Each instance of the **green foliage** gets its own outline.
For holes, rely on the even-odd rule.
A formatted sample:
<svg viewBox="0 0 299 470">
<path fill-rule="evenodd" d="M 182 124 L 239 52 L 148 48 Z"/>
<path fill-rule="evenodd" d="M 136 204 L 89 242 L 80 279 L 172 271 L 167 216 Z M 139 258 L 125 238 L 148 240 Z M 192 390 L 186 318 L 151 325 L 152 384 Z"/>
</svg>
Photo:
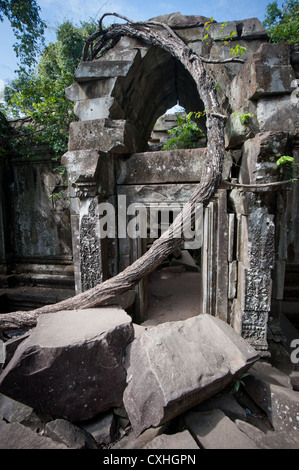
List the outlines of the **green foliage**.
<svg viewBox="0 0 299 470">
<path fill-rule="evenodd" d="M 250 375 L 250 373 L 248 372 L 246 373 L 244 373 L 240 378 L 236 380 L 233 386 L 232 393 L 237 393 L 239 390 L 241 386 L 241 385 L 245 386 L 245 384 L 243 380 L 241 380 Z"/>
<path fill-rule="evenodd" d="M 247 50 L 247 48 L 239 45 L 238 43 L 237 45 L 231 48 L 230 50 L 230 54 L 235 57 L 241 57 L 243 53 L 244 54 L 245 54 Z"/>
<path fill-rule="evenodd" d="M 203 41 L 209 40 L 208 39 L 209 35 L 208 32 L 211 26 L 214 21 L 213 17 L 211 17 L 210 20 L 207 21 L 204 25 L 204 29 L 206 32 L 205 36 L 203 37 Z"/>
<path fill-rule="evenodd" d="M 281 156 L 277 161 L 276 163 L 277 165 L 278 166 L 288 163 L 294 164 L 294 157 L 288 156 Z"/>
<path fill-rule="evenodd" d="M 43 42 L 43 36 L 46 25 L 40 17 L 39 13 L 40 9 L 35 0 L 0 0 L 0 21 L 2 22 L 5 16 L 9 20 L 17 41 L 14 45 L 15 52 L 23 67 L 31 67 L 35 61 L 35 56 L 38 53 Z"/>
<path fill-rule="evenodd" d="M 27 120 L 23 121 L 21 126 L 17 127 L 15 137 L 11 142 L 15 150 L 23 156 L 30 156 L 32 147 L 40 145 L 48 145 L 53 152 L 54 158 L 58 160 L 67 149 L 69 125 L 75 118 L 73 111 L 73 104 L 65 98 L 65 89 L 73 83 L 73 75 L 79 63 L 84 42 L 97 27 L 96 23 L 83 23 L 75 27 L 71 22 L 67 21 L 57 27 L 57 41 L 48 45 L 41 56 L 38 66 L 30 74 L 23 70 L 18 72 L 18 77 L 6 87 L 4 96 L 6 102 L 2 109 L 7 118 L 10 119 L 27 116 Z"/>
<path fill-rule="evenodd" d="M 239 117 L 240 123 L 244 126 L 248 125 L 250 123 L 251 117 L 252 119 L 255 115 L 252 113 L 247 113 L 239 114 L 236 110 L 233 114 Z"/>
<path fill-rule="evenodd" d="M 279 167 L 283 167 L 284 169 L 285 174 L 287 178 L 292 179 L 292 182 L 296 181 L 297 177 L 295 180 L 294 176 L 294 173 L 295 165 L 297 165 L 295 162 L 294 157 L 288 156 L 289 155 L 285 156 L 281 156 L 276 162 L 276 165 Z"/>
<path fill-rule="evenodd" d="M 200 129 L 197 125 L 192 119 L 192 115 L 193 117 L 198 118 L 206 113 L 196 113 L 192 112 L 188 114 L 182 113 L 177 114 L 177 126 L 172 129 L 168 131 L 170 138 L 168 142 L 164 146 L 161 150 L 174 150 L 179 149 L 194 148 L 198 147 L 198 141 L 206 136 Z"/>
<path fill-rule="evenodd" d="M 268 32 L 271 42 L 276 43 L 284 42 L 291 43 L 299 42 L 299 0 L 289 0 L 283 3 L 281 10 L 278 6 L 277 0 L 267 5 L 265 19 L 263 23 Z"/>
<path fill-rule="evenodd" d="M 234 31 L 234 30 L 232 30 L 227 37 L 225 37 L 223 41 L 225 46 L 227 44 L 238 34 Z"/>
</svg>

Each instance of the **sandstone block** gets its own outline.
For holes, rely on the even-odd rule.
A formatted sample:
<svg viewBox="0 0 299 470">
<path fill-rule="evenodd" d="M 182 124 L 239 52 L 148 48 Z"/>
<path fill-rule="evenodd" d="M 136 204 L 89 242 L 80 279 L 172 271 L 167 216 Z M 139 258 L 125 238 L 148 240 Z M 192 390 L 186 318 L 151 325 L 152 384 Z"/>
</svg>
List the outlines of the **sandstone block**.
<svg viewBox="0 0 299 470">
<path fill-rule="evenodd" d="M 125 153 L 130 151 L 127 135 L 131 135 L 130 126 L 123 120 L 99 119 L 93 119 L 95 120 L 80 122 L 74 122 L 70 124 L 69 146 L 68 151 L 87 150 L 92 150 L 100 148 L 101 152 L 107 152 L 112 151 L 116 153 L 119 152 Z"/>
<path fill-rule="evenodd" d="M 238 37 L 237 30 L 237 22 L 235 21 L 231 21 L 224 24 L 226 25 L 219 23 L 213 23 L 208 31 L 209 34 L 214 41 L 223 41 L 232 34 L 232 38 L 234 39 Z"/>
<path fill-rule="evenodd" d="M 100 98 L 111 94 L 114 88 L 117 78 L 109 78 L 101 80 L 94 80 L 89 82 L 75 83 L 66 88 L 65 93 L 67 99 L 73 102 L 82 101 L 82 100 Z"/>
<path fill-rule="evenodd" d="M 235 423 L 242 432 L 244 433 L 253 441 L 258 445 L 259 440 L 265 436 L 265 434 L 263 431 L 249 423 L 243 420 L 235 419 Z"/>
<path fill-rule="evenodd" d="M 232 106 L 236 110 L 247 105 L 248 100 L 257 100 L 262 97 L 280 94 L 290 94 L 293 88 L 292 83 L 295 78 L 294 71 L 290 64 L 289 44 L 262 44 L 256 53 L 251 56 L 246 62 L 236 77 L 232 80 L 230 93 Z"/>
<path fill-rule="evenodd" d="M 278 129 L 275 131 L 260 132 L 252 138 L 246 141 L 243 147 L 243 152 L 240 173 L 240 182 L 244 184 L 253 184 L 264 183 L 278 180 L 279 174 L 276 163 L 277 159 L 282 155 L 287 155 L 290 150 L 288 133 L 282 129 Z"/>
<path fill-rule="evenodd" d="M 80 121 L 85 121 L 103 119 L 111 117 L 111 113 L 114 113 L 116 119 L 124 119 L 124 113 L 119 109 L 117 104 L 114 98 L 109 96 L 104 97 L 84 100 L 76 102 L 74 109 L 74 114 L 78 117 Z"/>
<path fill-rule="evenodd" d="M 278 432 L 270 432 L 260 438 L 257 443 L 261 448 L 266 449 L 299 449 L 299 441 L 297 432 L 291 433 L 284 431 Z"/>
<path fill-rule="evenodd" d="M 30 407 L 22 403 L 16 401 L 0 393 L 0 420 L 3 419 L 7 422 L 13 423 L 14 422 L 22 423 L 30 421 L 30 419 L 33 413 L 33 409 Z"/>
<path fill-rule="evenodd" d="M 291 96 L 287 95 L 275 97 L 264 97 L 259 100 L 257 106 L 257 117 L 260 129 L 262 132 L 273 131 L 281 131 L 288 132 L 295 135 L 298 130 L 299 112 L 299 108 L 296 102 L 291 101 Z M 276 119 L 272 119 L 274 115 Z"/>
<path fill-rule="evenodd" d="M 98 60 L 82 62 L 79 65 L 75 73 L 74 77 L 76 82 L 80 83 L 82 82 L 100 79 L 107 78 L 111 78 L 121 76 L 125 76 L 128 72 L 132 65 L 132 60 L 108 60 L 98 59 Z"/>
<path fill-rule="evenodd" d="M 198 449 L 199 447 L 187 429 L 183 431 L 172 435 L 162 434 L 155 438 L 143 447 L 143 449 Z"/>
<path fill-rule="evenodd" d="M 248 18 L 250 19 L 245 19 L 237 22 L 237 29 L 239 33 L 242 38 L 251 39 L 261 38 L 265 39 L 268 38 L 268 34 L 263 25 L 257 18 Z"/>
<path fill-rule="evenodd" d="M 204 412 L 191 412 L 186 415 L 185 419 L 185 423 L 189 431 L 194 437 L 201 447 L 205 449 L 258 449 L 258 446 L 246 434 L 239 430 L 238 426 L 231 420 L 219 409 L 213 409 L 215 410 Z"/>
<path fill-rule="evenodd" d="M 157 428 L 151 428 L 146 430 L 141 434 L 137 438 L 133 431 L 131 432 L 113 445 L 112 449 L 141 449 L 159 435 L 165 430 L 165 426 L 161 426 Z"/>
<path fill-rule="evenodd" d="M 69 448 L 74 449 L 99 449 L 95 441 L 91 435 L 83 429 L 63 419 L 57 419 L 46 424 L 45 429 L 45 436 L 49 437 L 54 441 L 65 445 Z"/>
<path fill-rule="evenodd" d="M 290 388 L 290 382 L 288 377 L 275 369 L 259 363 L 251 371 L 251 375 L 244 379 L 247 392 L 255 403 L 265 411 L 275 431 L 286 431 L 290 433 L 297 433 L 299 426 L 299 393 Z"/>
<path fill-rule="evenodd" d="M 210 18 L 198 15 L 183 15 L 179 12 L 168 14 L 162 15 L 152 18 L 151 20 L 164 23 L 173 28 L 189 28 L 199 26 L 203 26 L 206 22 L 210 21 Z"/>
<path fill-rule="evenodd" d="M 90 182 L 93 181 L 98 171 L 101 158 L 103 159 L 106 156 L 97 150 L 79 150 L 75 151 L 70 151 L 65 153 L 62 158 L 62 164 L 65 165 L 68 170 L 70 179 L 72 183 Z"/>
<path fill-rule="evenodd" d="M 55 442 L 49 438 L 44 436 L 39 435 L 28 428 L 18 423 L 4 424 L 3 420 L 1 425 L 0 423 L 0 449 L 44 449 L 69 449 L 63 444 Z"/>
<path fill-rule="evenodd" d="M 41 316 L 36 327 L 32 332 L 27 340 L 23 341 L 17 349 L 12 359 L 3 372 L 0 378 L 0 390 L 5 394 L 37 410 L 51 414 L 55 418 L 63 418 L 73 422 L 90 419 L 97 414 L 106 411 L 113 406 L 121 406 L 123 392 L 126 385 L 126 374 L 122 362 L 124 351 L 127 346 L 134 338 L 134 330 L 131 319 L 123 310 L 116 308 L 103 308 L 78 311 L 64 311 L 52 314 Z"/>
<path fill-rule="evenodd" d="M 126 410 L 134 431 L 137 436 L 151 426 L 155 427 L 166 422 L 225 388 L 236 376 L 249 368 L 258 358 L 257 352 L 226 323 L 209 315 L 201 315 L 186 320 L 161 324 L 146 331 L 129 346 L 127 353 L 127 386 L 123 397 Z"/>
<path fill-rule="evenodd" d="M 138 153 L 132 155 L 129 159 L 116 161 L 116 167 L 117 183 L 122 185 L 125 184 L 137 184 L 158 183 L 189 182 L 200 181 L 203 163 L 205 159 L 206 148 L 200 149 L 188 149 L 177 151 L 154 152 Z"/>
<path fill-rule="evenodd" d="M 246 412 L 236 400 L 232 394 L 227 392 L 215 396 L 210 398 L 202 403 L 193 408 L 194 411 L 201 411 L 199 412 L 207 411 L 211 411 L 215 409 L 220 409 L 227 416 L 234 421 L 238 419 L 245 421 L 246 417 Z"/>
</svg>

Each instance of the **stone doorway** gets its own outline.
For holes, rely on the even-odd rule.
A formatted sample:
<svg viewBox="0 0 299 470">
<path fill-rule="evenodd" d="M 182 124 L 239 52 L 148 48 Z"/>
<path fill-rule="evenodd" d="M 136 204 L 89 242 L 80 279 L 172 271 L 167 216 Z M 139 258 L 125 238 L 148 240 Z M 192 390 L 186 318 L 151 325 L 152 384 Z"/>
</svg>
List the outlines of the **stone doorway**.
<svg viewBox="0 0 299 470">
<path fill-rule="evenodd" d="M 130 260 L 130 256 L 143 253 L 144 247 L 137 245 L 125 249 L 118 241 L 117 233 L 114 240 L 102 240 L 97 228 L 96 207 L 104 201 L 111 202 L 116 209 L 118 195 L 135 195 L 132 200 L 153 203 L 156 196 L 160 202 L 174 200 L 183 201 L 200 179 L 200 166 L 205 156 L 180 153 L 148 152 L 148 144 L 153 127 L 158 117 L 179 102 L 187 112 L 203 110 L 203 104 L 193 80 L 179 63 L 167 53 L 130 38 L 123 37 L 103 58 L 81 62 L 75 74 L 75 84 L 67 90 L 67 97 L 75 103 L 75 112 L 79 120 L 70 126 L 69 150 L 62 159 L 69 171 L 74 267 L 77 294 L 118 273 Z M 268 350 L 267 331 L 270 312 L 275 316 L 276 305 L 280 305 L 285 296 L 284 281 L 287 265 L 297 263 L 285 248 L 284 240 L 289 240 L 285 216 L 288 212 L 282 189 L 270 189 L 253 193 L 221 186 L 205 211 L 203 225 L 203 243 L 201 257 L 201 286 L 202 290 L 201 311 L 222 318 L 260 351 Z M 297 61 L 289 45 L 268 44 L 265 28 L 255 18 L 227 24 L 228 29 L 238 31 L 235 40 L 246 46 L 245 64 L 205 64 L 216 85 L 220 106 L 227 119 L 225 130 L 226 156 L 222 179 L 232 178 L 238 184 L 275 183 L 280 177 L 275 162 L 280 155 L 298 155 L 296 135 L 297 107 L 290 99 Z M 209 43 L 202 42 L 204 26 L 187 17 L 180 19 L 176 26 L 170 25 L 188 46 L 202 56 L 216 60 L 228 58 L 230 46 L 222 47 L 223 33 L 218 22 L 212 25 Z M 259 76 L 280 76 L 279 80 L 269 80 L 261 89 Z M 245 126 L 240 119 L 243 115 L 252 116 Z M 277 115 L 277 109 L 281 110 L 279 120 L 272 118 Z M 140 323 L 143 309 L 142 305 L 138 314 Z M 205 132 L 204 118 L 200 124 Z M 294 237 L 294 247 L 299 245 Z"/>
</svg>

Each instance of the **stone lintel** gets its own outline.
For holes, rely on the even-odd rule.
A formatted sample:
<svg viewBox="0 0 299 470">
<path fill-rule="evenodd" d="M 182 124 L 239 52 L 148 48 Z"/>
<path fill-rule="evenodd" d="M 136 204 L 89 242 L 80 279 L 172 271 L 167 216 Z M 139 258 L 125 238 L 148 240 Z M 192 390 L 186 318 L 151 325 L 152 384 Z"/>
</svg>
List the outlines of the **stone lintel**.
<svg viewBox="0 0 299 470">
<path fill-rule="evenodd" d="M 206 148 L 182 150 L 159 152 L 151 152 L 134 154 L 128 159 L 119 159 L 116 163 L 116 167 L 117 183 L 121 185 L 128 184 L 138 184 L 196 182 L 200 181 L 203 166 L 205 159 Z"/>
<path fill-rule="evenodd" d="M 124 120 L 114 120 L 106 118 L 101 119 L 97 119 L 80 122 L 74 122 L 70 124 L 68 151 L 90 150 L 99 149 L 103 152 L 123 153 L 133 153 L 137 145 L 136 142 L 138 140 L 135 128 Z"/>
<path fill-rule="evenodd" d="M 74 76 L 75 81 L 79 83 L 93 80 L 97 80 L 103 78 L 111 78 L 115 77 L 126 76 L 128 72 L 132 65 L 133 61 L 131 60 L 111 60 L 99 59 L 97 60 L 80 62 Z M 136 50 L 135 54 L 138 52 Z"/>
</svg>

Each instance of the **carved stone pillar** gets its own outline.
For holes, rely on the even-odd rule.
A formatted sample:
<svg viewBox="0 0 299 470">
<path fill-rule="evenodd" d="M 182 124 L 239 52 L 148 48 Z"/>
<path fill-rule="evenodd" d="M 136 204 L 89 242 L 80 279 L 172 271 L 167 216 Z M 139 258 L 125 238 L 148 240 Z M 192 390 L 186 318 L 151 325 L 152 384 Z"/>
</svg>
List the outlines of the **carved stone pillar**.
<svg viewBox="0 0 299 470">
<path fill-rule="evenodd" d="M 76 292 L 79 293 L 93 287 L 114 274 L 109 267 L 116 257 L 117 243 L 110 242 L 99 233 L 99 228 L 97 210 L 98 204 L 113 199 L 116 193 L 114 161 L 121 154 L 128 154 L 135 146 L 134 128 L 122 120 L 99 119 L 92 121 L 75 122 L 70 125 L 69 151 L 62 158 L 62 163 L 67 167 L 71 201 L 71 221 L 75 280 Z M 115 251 L 111 257 L 111 250 Z"/>
</svg>

